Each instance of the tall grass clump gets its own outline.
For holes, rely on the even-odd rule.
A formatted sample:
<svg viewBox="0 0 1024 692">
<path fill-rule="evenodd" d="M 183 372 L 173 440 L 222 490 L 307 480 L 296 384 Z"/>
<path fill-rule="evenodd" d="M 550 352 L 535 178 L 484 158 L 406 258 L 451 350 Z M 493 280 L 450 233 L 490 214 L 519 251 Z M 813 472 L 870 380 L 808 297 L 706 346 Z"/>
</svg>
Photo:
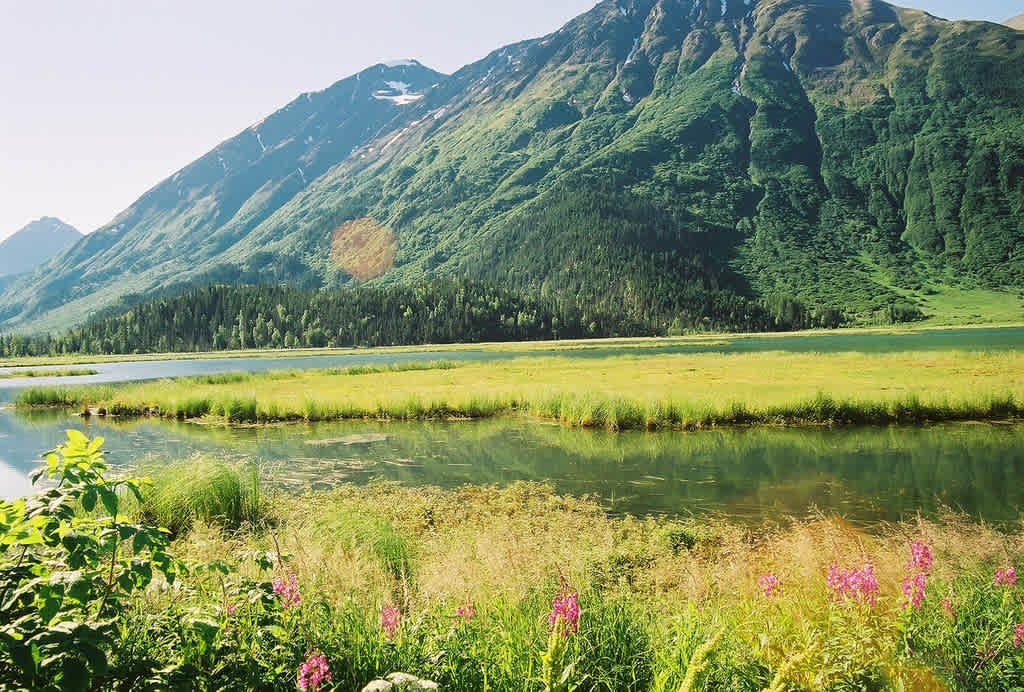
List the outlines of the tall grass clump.
<svg viewBox="0 0 1024 692">
<path fill-rule="evenodd" d="M 112 398 L 115 390 L 112 385 L 89 385 L 85 386 L 53 386 L 29 387 L 20 391 L 15 399 L 15 405 L 25 407 L 52 407 L 81 408 L 88 404 L 102 402 Z"/>
<path fill-rule="evenodd" d="M 153 462 L 145 464 L 145 469 L 153 483 L 144 490 L 136 508 L 141 521 L 168 528 L 174 536 L 185 534 L 196 521 L 220 525 L 229 530 L 236 530 L 245 525 L 258 527 L 267 524 L 270 518 L 270 502 L 263 491 L 257 468 L 253 465 L 238 465 L 202 456 L 195 456 L 188 459 L 164 465 Z"/>
<path fill-rule="evenodd" d="M 327 369 L 320 371 L 325 375 L 333 375 L 352 376 L 387 373 L 417 372 L 433 370 L 450 370 L 458 367 L 458 363 L 448 360 L 439 360 L 437 361 L 423 362 L 417 361 L 399 362 L 381 365 L 375 365 L 369 364 Z"/>
</svg>

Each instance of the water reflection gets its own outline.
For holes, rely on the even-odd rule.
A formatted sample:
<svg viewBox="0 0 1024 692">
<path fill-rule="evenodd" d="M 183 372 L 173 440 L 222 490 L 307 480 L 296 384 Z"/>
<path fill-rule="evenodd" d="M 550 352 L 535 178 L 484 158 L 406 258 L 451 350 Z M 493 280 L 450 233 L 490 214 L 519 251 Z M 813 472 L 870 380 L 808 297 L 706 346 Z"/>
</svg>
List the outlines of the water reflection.
<svg viewBox="0 0 1024 692">
<path fill-rule="evenodd" d="M 121 422 L 86 420 L 55 413 L 24 415 L 0 412 L 0 436 L 4 436 L 0 478 L 0 492 L 8 496 L 24 491 L 24 480 L 38 455 L 62 439 L 67 426 L 106 436 L 110 462 L 129 466 L 149 457 L 152 464 L 200 453 L 259 462 L 270 482 L 298 490 L 383 478 L 408 484 L 452 487 L 468 483 L 508 484 L 520 479 L 550 480 L 560 492 L 596 495 L 611 511 L 638 514 L 678 514 L 712 512 L 752 521 L 806 513 L 810 507 L 838 512 L 861 524 L 895 520 L 948 505 L 991 521 L 1015 520 L 1024 501 L 1024 489 L 1016 481 L 1024 471 L 1024 425 L 954 424 L 918 428 L 794 429 L 751 428 L 683 433 L 612 433 L 576 430 L 526 421 L 500 420 L 450 424 L 361 422 L 246 428 L 231 428 L 158 421 Z"/>
</svg>

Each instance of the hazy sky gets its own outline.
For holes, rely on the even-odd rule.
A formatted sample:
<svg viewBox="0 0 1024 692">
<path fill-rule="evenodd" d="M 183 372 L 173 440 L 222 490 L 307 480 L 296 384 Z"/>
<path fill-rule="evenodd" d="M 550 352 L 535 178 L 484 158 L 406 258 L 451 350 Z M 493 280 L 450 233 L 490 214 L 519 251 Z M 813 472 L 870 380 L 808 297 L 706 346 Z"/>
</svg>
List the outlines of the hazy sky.
<svg viewBox="0 0 1024 692">
<path fill-rule="evenodd" d="M 545 34 L 594 5 L 594 0 L 432 0 L 292 0 L 288 2 L 251 0 L 0 0 L 0 239 L 42 215 L 56 216 L 88 233 L 107 222 L 149 188 L 210 149 L 306 91 L 318 90 L 381 60 L 410 57 L 448 73 L 506 43 Z M 911 3 L 941 17 L 999 20 L 1024 12 L 1024 0 L 921 0 Z"/>
</svg>

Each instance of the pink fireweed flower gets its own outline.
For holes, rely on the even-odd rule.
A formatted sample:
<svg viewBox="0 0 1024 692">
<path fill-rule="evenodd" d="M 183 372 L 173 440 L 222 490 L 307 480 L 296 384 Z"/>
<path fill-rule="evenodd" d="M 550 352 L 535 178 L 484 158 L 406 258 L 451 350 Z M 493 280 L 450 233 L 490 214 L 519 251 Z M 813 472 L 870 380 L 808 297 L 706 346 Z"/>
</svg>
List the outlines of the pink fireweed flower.
<svg viewBox="0 0 1024 692">
<path fill-rule="evenodd" d="M 402 616 L 400 609 L 397 607 L 384 606 L 381 615 L 381 627 L 389 638 L 394 637 L 399 629 Z"/>
<path fill-rule="evenodd" d="M 1017 575 L 1014 567 L 1011 566 L 1005 569 L 997 569 L 995 572 L 994 584 L 998 586 L 1002 585 L 1007 586 L 1015 586 L 1017 582 Z"/>
<path fill-rule="evenodd" d="M 456 617 L 454 622 L 458 622 L 460 620 L 467 621 L 473 619 L 475 616 L 475 610 L 472 604 L 467 601 L 464 605 L 460 606 L 456 611 Z"/>
<path fill-rule="evenodd" d="M 942 601 L 942 606 L 945 611 L 955 620 L 957 616 L 954 607 L 952 600 L 949 598 L 944 598 Z"/>
<path fill-rule="evenodd" d="M 911 560 L 906 563 L 908 571 L 929 572 L 933 563 L 933 554 L 930 546 L 921 541 L 915 541 L 911 547 Z"/>
<path fill-rule="evenodd" d="M 284 577 L 278 577 L 273 580 L 273 592 L 279 596 L 284 608 L 288 608 L 296 606 L 300 603 L 301 599 L 296 574 L 291 574 L 288 581 L 285 581 Z"/>
<path fill-rule="evenodd" d="M 903 583 L 903 591 L 907 600 L 903 604 L 904 610 L 909 605 L 916 609 L 920 608 L 925 595 L 926 583 L 926 575 L 920 572 L 912 576 L 908 576 Z"/>
<path fill-rule="evenodd" d="M 837 564 L 833 563 L 830 567 L 826 582 L 833 590 L 832 598 L 838 602 L 849 600 L 859 600 L 875 606 L 879 590 L 878 581 L 874 574 L 874 566 L 866 562 L 862 568 L 854 570 L 841 569 Z"/>
<path fill-rule="evenodd" d="M 322 654 L 316 653 L 312 653 L 305 662 L 300 665 L 297 681 L 298 687 L 302 690 L 307 690 L 311 692 L 317 692 L 324 683 L 333 681 L 326 657 Z"/>
<path fill-rule="evenodd" d="M 570 592 L 567 584 L 563 579 L 563 585 L 552 601 L 552 610 L 548 617 L 550 626 L 549 632 L 554 631 L 561 620 L 562 635 L 567 637 L 571 633 L 577 633 L 580 614 L 577 592 Z"/>
<path fill-rule="evenodd" d="M 226 613 L 229 615 L 233 615 L 236 613 L 237 609 L 237 605 L 235 604 L 228 604 L 226 607 Z"/>
<path fill-rule="evenodd" d="M 777 593 L 777 591 L 780 587 L 780 581 L 776 575 L 768 573 L 760 577 L 759 582 L 759 586 L 763 591 L 765 597 L 770 598 Z"/>
<path fill-rule="evenodd" d="M 1019 648 L 1024 644 L 1024 623 L 1020 624 L 1016 624 L 1014 628 L 1014 632 L 1013 643 L 1014 647 Z"/>
</svg>

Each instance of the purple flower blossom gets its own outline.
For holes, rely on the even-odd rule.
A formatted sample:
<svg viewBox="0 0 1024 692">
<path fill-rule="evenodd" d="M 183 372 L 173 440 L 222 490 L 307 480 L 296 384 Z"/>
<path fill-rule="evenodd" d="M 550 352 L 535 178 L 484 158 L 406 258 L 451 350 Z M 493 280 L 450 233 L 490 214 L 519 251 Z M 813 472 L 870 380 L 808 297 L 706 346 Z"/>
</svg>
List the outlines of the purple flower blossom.
<svg viewBox="0 0 1024 692">
<path fill-rule="evenodd" d="M 1007 586 L 1015 586 L 1017 582 L 1017 575 L 1014 567 L 1011 566 L 1005 569 L 997 569 L 995 572 L 994 584 L 998 586 L 1002 585 Z"/>
<path fill-rule="evenodd" d="M 911 571 L 917 571 L 926 573 L 930 571 L 933 564 L 933 556 L 931 547 L 925 543 L 919 540 L 914 542 L 911 547 L 911 559 L 907 564 L 907 569 Z"/>
<path fill-rule="evenodd" d="M 903 605 L 904 609 L 909 605 L 916 609 L 920 608 L 925 595 L 926 583 L 926 576 L 922 571 L 912 576 L 908 576 L 903 583 L 903 590 L 906 600 Z"/>
<path fill-rule="evenodd" d="M 394 637 L 399 629 L 402 616 L 400 609 L 398 607 L 384 606 L 381 615 L 381 627 L 389 638 Z"/>
<path fill-rule="evenodd" d="M 458 622 L 460 620 L 467 621 L 473 619 L 475 616 L 475 610 L 472 604 L 467 601 L 466 603 L 458 608 L 456 612 L 456 617 L 454 622 Z"/>
<path fill-rule="evenodd" d="M 759 585 L 763 591 L 765 597 L 770 598 L 777 593 L 781 583 L 776 575 L 769 573 L 760 577 L 759 581 Z"/>
<path fill-rule="evenodd" d="M 578 592 L 570 592 L 568 585 L 563 578 L 562 586 L 552 602 L 552 610 L 548 618 L 550 626 L 549 631 L 554 631 L 561 623 L 561 632 L 563 636 L 578 632 L 578 626 L 580 615 L 580 610 L 578 600 Z"/>
<path fill-rule="evenodd" d="M 228 604 L 226 607 L 226 612 L 229 616 L 235 614 L 237 610 L 237 605 L 235 604 Z"/>
<path fill-rule="evenodd" d="M 1014 631 L 1013 644 L 1016 648 L 1020 648 L 1024 643 L 1024 623 L 1020 624 L 1015 624 Z"/>
<path fill-rule="evenodd" d="M 879 587 L 877 579 L 874 574 L 874 566 L 867 562 L 859 569 L 842 569 L 834 562 L 830 567 L 826 582 L 833 590 L 832 598 L 838 602 L 849 600 L 859 600 L 872 605 L 876 604 Z"/>
<path fill-rule="evenodd" d="M 312 653 L 305 662 L 300 665 L 297 682 L 298 686 L 301 690 L 307 690 L 311 692 L 317 692 L 324 683 L 333 681 L 326 657 L 322 654 L 316 653 Z"/>
<path fill-rule="evenodd" d="M 284 608 L 290 608 L 299 604 L 301 600 L 296 574 L 291 574 L 288 581 L 285 581 L 284 577 L 278 577 L 273 580 L 273 592 L 279 596 Z"/>
</svg>

